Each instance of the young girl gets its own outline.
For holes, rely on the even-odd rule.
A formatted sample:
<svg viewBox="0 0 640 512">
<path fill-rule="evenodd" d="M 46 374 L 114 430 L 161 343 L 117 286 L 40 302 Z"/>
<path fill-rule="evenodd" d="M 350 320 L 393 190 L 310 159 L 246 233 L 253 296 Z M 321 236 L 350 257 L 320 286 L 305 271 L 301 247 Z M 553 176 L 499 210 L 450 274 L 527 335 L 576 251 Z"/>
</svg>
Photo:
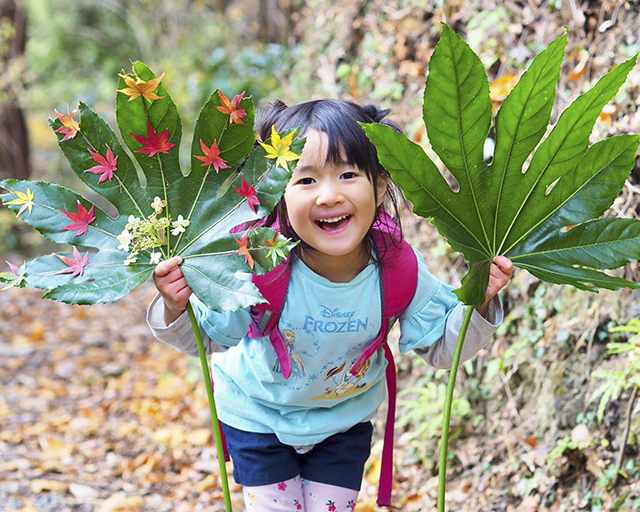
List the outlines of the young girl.
<svg viewBox="0 0 640 512">
<path fill-rule="evenodd" d="M 292 368 L 290 378 L 285 379 L 268 336 L 250 338 L 247 334 L 251 320 L 250 310 L 217 314 L 192 295 L 179 267 L 180 257 L 159 263 L 153 277 L 159 293 L 150 306 L 147 320 L 156 337 L 185 353 L 197 356 L 197 347 L 187 315 L 183 314 L 189 299 L 195 308 L 208 353 L 223 352 L 211 358 L 216 402 L 234 468 L 234 480 L 242 485 L 248 511 L 352 511 L 355 505 L 371 443 L 372 419 L 385 397 L 385 352 L 380 348 L 356 376 L 348 372 L 352 364 L 382 328 L 378 258 L 371 236 L 372 226 L 389 218 L 382 203 L 392 195 L 393 183 L 378 161 L 375 149 L 357 122 L 382 122 L 388 112 L 374 105 L 361 106 L 341 100 L 316 100 L 289 107 L 278 101 L 262 112 L 256 126 L 263 140 L 269 137 L 273 125 L 278 132 L 300 126 L 307 144 L 276 211 L 282 233 L 300 242 L 288 259 L 291 269 L 286 298 L 277 326 L 285 341 Z M 421 256 L 416 252 L 418 263 L 417 291 L 400 317 L 400 351 L 416 350 L 431 366 L 449 368 L 464 310 L 449 287 L 431 276 Z M 503 316 L 496 294 L 509 280 L 514 267 L 506 257 L 495 258 L 484 304 L 473 313 L 462 356 L 464 360 L 473 356 L 490 339 Z M 346 319 L 350 328 L 338 334 L 322 327 L 332 318 Z"/>
</svg>

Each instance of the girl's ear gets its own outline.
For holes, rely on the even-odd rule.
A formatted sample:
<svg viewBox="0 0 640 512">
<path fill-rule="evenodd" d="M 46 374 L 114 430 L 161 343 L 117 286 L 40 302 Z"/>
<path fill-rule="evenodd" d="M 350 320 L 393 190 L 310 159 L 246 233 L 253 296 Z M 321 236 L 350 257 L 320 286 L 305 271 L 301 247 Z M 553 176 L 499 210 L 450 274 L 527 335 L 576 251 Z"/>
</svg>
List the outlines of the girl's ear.
<svg viewBox="0 0 640 512">
<path fill-rule="evenodd" d="M 384 201 L 387 189 L 388 183 L 388 177 L 384 176 L 378 177 L 376 188 L 376 194 L 377 202 L 376 206 L 380 206 Z"/>
</svg>

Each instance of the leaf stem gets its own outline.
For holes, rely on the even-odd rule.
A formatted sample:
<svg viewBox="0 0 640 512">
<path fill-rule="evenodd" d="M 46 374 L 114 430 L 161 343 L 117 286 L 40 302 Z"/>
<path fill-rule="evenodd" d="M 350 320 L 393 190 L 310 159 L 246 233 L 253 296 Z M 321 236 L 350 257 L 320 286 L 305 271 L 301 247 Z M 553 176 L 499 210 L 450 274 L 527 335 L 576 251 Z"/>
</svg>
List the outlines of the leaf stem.
<svg viewBox="0 0 640 512">
<path fill-rule="evenodd" d="M 448 380 L 443 414 L 442 433 L 440 448 L 438 491 L 437 512 L 445 512 L 445 506 L 446 468 L 447 461 L 448 443 L 451 410 L 456 380 L 457 371 L 459 366 L 464 341 L 470 320 L 475 309 L 469 305 L 465 313 L 457 340 Z"/>
<path fill-rule="evenodd" d="M 115 176 L 120 186 L 121 190 L 124 190 L 129 197 L 133 204 L 138 210 L 138 211 L 143 219 L 145 216 L 142 210 L 131 194 L 126 186 L 122 183 L 121 179 L 117 176 Z"/>
<path fill-rule="evenodd" d="M 190 221 L 196 206 L 199 200 L 199 198 L 203 189 L 207 178 L 210 173 L 211 169 L 211 165 L 210 165 L 202 179 L 200 187 L 192 205 L 191 209 L 187 217 L 187 220 Z M 176 247 L 178 247 L 180 243 L 182 236 L 184 232 L 180 233 L 180 234 L 176 243 Z"/>
<path fill-rule="evenodd" d="M 190 302 L 187 302 L 187 310 L 196 340 L 209 404 L 210 409 L 220 473 L 225 505 L 225 512 L 232 512 L 230 495 L 224 455 L 224 451 L 221 434 L 213 393 L 213 389 L 211 381 L 211 376 L 203 343 L 196 317 Z"/>
<path fill-rule="evenodd" d="M 165 209 L 167 219 L 169 223 L 166 229 L 167 231 L 166 235 L 167 239 L 167 257 L 171 257 L 171 249 L 170 242 L 171 230 L 170 221 L 169 202 L 167 194 L 166 184 L 166 180 L 159 152 L 157 155 L 160 169 L 163 187 L 164 199 L 166 201 L 167 205 Z"/>
</svg>

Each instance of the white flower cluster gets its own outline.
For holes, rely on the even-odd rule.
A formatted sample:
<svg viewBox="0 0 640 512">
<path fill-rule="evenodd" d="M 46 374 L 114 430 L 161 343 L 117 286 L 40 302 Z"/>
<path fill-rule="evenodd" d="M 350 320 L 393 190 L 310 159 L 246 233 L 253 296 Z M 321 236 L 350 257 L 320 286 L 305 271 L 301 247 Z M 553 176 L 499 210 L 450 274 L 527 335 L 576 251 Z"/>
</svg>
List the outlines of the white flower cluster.
<svg viewBox="0 0 640 512">
<path fill-rule="evenodd" d="M 167 206 L 167 202 L 156 196 L 151 204 L 154 211 L 145 219 L 130 215 L 124 230 L 116 237 L 119 243 L 117 248 L 129 253 L 123 264 L 127 265 L 137 262 L 140 251 L 147 251 L 151 255 L 149 264 L 154 265 L 159 263 L 162 253 L 154 250 L 167 244 L 166 232 L 170 225 L 174 228 L 171 232 L 174 236 L 185 231 L 190 222 L 179 215 L 178 220 L 173 222 L 169 216 L 159 217 L 163 210 Z"/>
</svg>

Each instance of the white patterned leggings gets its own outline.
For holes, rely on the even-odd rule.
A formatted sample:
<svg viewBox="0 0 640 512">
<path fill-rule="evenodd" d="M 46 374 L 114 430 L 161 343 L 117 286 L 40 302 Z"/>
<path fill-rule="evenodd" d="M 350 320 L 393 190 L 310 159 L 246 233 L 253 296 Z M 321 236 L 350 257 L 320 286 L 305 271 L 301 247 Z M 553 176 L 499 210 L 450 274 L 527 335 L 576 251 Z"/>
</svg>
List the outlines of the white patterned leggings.
<svg viewBox="0 0 640 512">
<path fill-rule="evenodd" d="M 270 512 L 354 512 L 359 491 L 332 485 L 309 481 L 297 476 L 289 480 L 272 484 L 257 486 L 244 486 L 243 491 L 247 511 Z"/>
</svg>

